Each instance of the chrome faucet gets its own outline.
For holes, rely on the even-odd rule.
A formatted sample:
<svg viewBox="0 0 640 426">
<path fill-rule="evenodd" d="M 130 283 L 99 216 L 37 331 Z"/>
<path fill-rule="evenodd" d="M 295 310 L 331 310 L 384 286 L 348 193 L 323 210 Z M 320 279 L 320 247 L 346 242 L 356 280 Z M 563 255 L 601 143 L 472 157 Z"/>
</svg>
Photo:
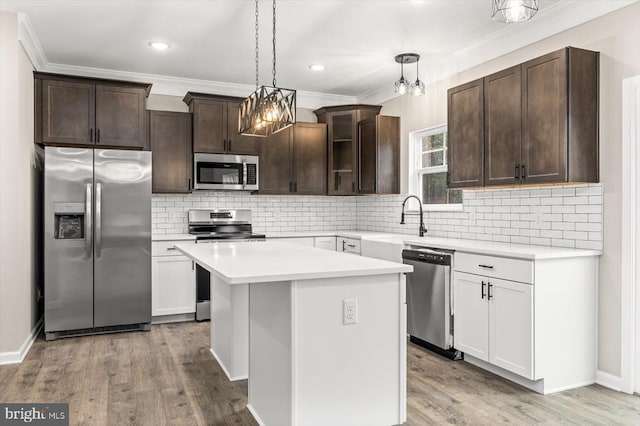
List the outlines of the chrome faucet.
<svg viewBox="0 0 640 426">
<path fill-rule="evenodd" d="M 404 200 L 402 204 L 401 220 L 400 224 L 405 224 L 405 206 L 406 202 L 411 198 L 417 199 L 419 203 L 419 214 L 420 218 L 419 231 L 419 237 L 423 237 L 427 230 L 425 227 L 423 217 L 422 201 L 417 196 L 413 195 L 408 195 Z M 406 213 L 408 215 L 415 215 L 410 213 Z"/>
</svg>

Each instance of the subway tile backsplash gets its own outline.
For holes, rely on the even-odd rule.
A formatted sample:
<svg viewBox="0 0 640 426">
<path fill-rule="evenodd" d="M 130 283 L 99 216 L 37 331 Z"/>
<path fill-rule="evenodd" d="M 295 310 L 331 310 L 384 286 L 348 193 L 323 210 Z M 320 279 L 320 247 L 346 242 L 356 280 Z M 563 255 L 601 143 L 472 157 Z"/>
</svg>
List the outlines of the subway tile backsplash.
<svg viewBox="0 0 640 426">
<path fill-rule="evenodd" d="M 603 249 L 602 184 L 587 184 L 570 186 L 517 188 L 486 190 L 464 190 L 463 211 L 447 212 L 425 212 L 425 221 L 429 236 L 495 241 L 548 246 Z M 152 225 L 154 234 L 187 233 L 187 210 L 194 208 L 252 208 L 254 231 L 273 235 L 288 232 L 351 230 L 378 231 L 417 235 L 418 216 L 407 215 L 405 225 L 400 225 L 401 204 L 405 195 L 344 197 L 318 196 L 276 196 L 256 195 L 240 192 L 219 192 L 199 191 L 191 194 L 179 195 L 154 195 L 152 201 Z"/>
<path fill-rule="evenodd" d="M 152 200 L 152 232 L 156 234 L 187 233 L 187 210 L 197 208 L 250 208 L 252 212 L 252 220 L 254 232 L 272 234 L 291 232 L 351 230 L 356 229 L 356 197 L 302 196 L 276 196 L 254 195 L 244 192 L 230 192 L 198 191 L 191 194 L 177 195 L 153 195 Z"/>
<path fill-rule="evenodd" d="M 425 222 L 429 236 L 505 242 L 536 245 L 594 249 L 602 249 L 603 231 L 602 185 L 598 183 L 571 186 L 511 188 L 506 189 L 464 190 L 463 199 L 463 211 L 449 212 L 425 212 Z M 417 235 L 419 220 L 417 216 L 406 216 L 405 225 L 400 225 L 401 206 L 404 196 L 400 195 L 357 197 L 357 226 L 359 230 L 379 231 Z M 416 204 L 407 204 L 415 208 Z"/>
</svg>

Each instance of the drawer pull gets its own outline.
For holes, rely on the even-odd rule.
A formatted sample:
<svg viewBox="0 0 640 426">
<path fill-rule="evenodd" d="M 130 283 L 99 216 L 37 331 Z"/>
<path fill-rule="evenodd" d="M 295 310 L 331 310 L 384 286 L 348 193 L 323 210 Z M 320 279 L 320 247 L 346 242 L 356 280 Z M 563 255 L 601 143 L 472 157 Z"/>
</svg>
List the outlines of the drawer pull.
<svg viewBox="0 0 640 426">
<path fill-rule="evenodd" d="M 168 247 L 167 250 L 168 251 L 176 250 L 176 248 L 174 247 Z"/>
<path fill-rule="evenodd" d="M 348 244 L 347 247 L 353 248 L 357 247 L 356 246 L 352 244 Z"/>
<path fill-rule="evenodd" d="M 492 269 L 495 268 L 491 265 L 489 265 L 479 264 L 478 267 L 488 269 Z"/>
</svg>

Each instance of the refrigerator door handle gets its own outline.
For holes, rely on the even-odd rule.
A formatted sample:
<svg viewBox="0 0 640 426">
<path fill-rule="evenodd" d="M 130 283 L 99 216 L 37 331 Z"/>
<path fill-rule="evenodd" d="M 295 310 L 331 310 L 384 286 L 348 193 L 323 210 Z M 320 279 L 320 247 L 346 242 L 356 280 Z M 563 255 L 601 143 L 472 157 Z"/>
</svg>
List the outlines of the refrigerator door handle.
<svg viewBox="0 0 640 426">
<path fill-rule="evenodd" d="M 96 183 L 96 195 L 95 206 L 96 210 L 95 215 L 95 250 L 96 258 L 99 258 L 101 255 L 101 245 L 102 241 L 101 224 L 101 209 L 102 187 L 102 183 Z"/>
<path fill-rule="evenodd" d="M 85 186 L 85 239 L 86 257 L 89 258 L 92 256 L 92 250 L 93 242 L 92 235 L 93 231 L 92 226 L 92 183 L 86 183 Z"/>
</svg>

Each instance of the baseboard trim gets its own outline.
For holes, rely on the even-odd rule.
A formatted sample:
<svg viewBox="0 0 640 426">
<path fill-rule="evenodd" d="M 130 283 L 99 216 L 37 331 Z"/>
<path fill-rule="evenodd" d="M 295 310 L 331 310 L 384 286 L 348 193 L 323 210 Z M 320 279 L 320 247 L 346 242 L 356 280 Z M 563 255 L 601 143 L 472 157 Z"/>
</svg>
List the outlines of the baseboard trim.
<svg viewBox="0 0 640 426">
<path fill-rule="evenodd" d="M 248 410 L 256 421 L 260 426 L 264 426 L 265 424 L 262 420 L 258 415 L 255 410 L 252 406 L 251 404 L 247 404 L 247 408 Z"/>
<path fill-rule="evenodd" d="M 621 377 L 615 376 L 611 374 L 598 370 L 596 373 L 596 383 L 600 385 L 616 391 L 620 392 L 622 387 L 622 381 Z"/>
<path fill-rule="evenodd" d="M 30 333 L 25 340 L 18 351 L 6 352 L 0 353 L 0 365 L 4 365 L 20 363 L 24 360 L 34 342 L 43 326 L 43 316 L 37 322 L 32 329 Z"/>
<path fill-rule="evenodd" d="M 228 371 L 225 366 L 212 348 L 210 348 L 210 352 L 213 356 L 227 377 L 229 381 L 247 380 L 249 375 L 237 376 L 232 377 Z"/>
</svg>

